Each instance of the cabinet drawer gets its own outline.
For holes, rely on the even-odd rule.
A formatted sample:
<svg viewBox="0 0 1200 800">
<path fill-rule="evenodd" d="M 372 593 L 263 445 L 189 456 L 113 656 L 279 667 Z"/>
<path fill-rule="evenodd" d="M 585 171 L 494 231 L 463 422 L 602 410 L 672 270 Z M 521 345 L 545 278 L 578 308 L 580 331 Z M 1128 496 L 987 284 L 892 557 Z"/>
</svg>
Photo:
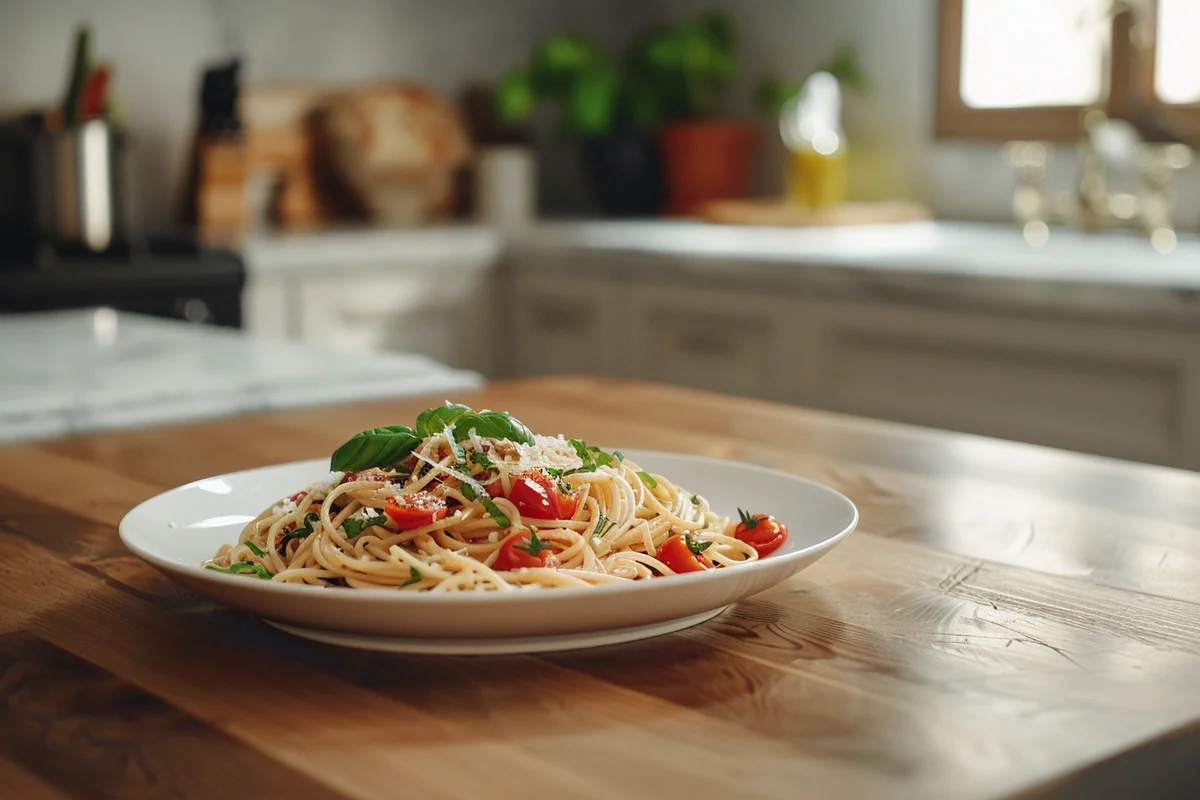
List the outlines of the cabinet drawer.
<svg viewBox="0 0 1200 800">
<path fill-rule="evenodd" d="M 647 321 L 646 353 L 648 357 L 647 364 L 655 378 L 675 384 L 735 394 L 758 394 L 771 384 L 773 371 L 770 321 L 759 318 L 709 314 L 699 315 L 686 311 L 655 309 Z"/>
<path fill-rule="evenodd" d="M 517 281 L 512 306 L 518 310 L 515 322 L 517 340 L 515 369 L 518 375 L 573 374 L 613 375 L 615 356 L 611 333 L 619 323 L 620 312 L 613 297 L 613 289 L 602 281 L 556 277 Z"/>
<path fill-rule="evenodd" d="M 625 351 L 634 354 L 637 377 L 719 392 L 781 400 L 791 391 L 796 363 L 796 342 L 803 332 L 795 326 L 794 301 L 747 292 L 734 294 L 706 288 L 677 288 L 661 285 L 640 287 L 631 296 L 631 321 L 625 333 Z"/>
<path fill-rule="evenodd" d="M 476 276 L 393 275 L 375 276 L 356 274 L 352 278 L 337 280 L 322 278 L 303 281 L 299 293 L 299 329 L 304 340 L 343 350 L 394 350 L 422 354 L 453 366 L 487 370 L 488 341 L 483 334 L 489 325 L 489 306 L 485 301 L 485 278 Z"/>
<path fill-rule="evenodd" d="M 881 306 L 831 307 L 822 310 L 826 320 L 821 366 L 823 379 L 821 405 L 841 411 L 1158 463 L 1188 463 L 1188 394 L 1190 357 L 1181 340 L 1171 333 L 1063 322 Z"/>
</svg>

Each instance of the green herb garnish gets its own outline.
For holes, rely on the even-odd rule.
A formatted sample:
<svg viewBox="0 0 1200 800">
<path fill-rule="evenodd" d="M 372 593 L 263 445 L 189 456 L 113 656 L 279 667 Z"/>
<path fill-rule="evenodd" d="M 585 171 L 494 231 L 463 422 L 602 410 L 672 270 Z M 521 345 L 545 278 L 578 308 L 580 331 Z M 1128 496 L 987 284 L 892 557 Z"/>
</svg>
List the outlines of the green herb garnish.
<svg viewBox="0 0 1200 800">
<path fill-rule="evenodd" d="M 456 423 L 462 417 L 468 413 L 472 413 L 472 409 L 467 406 L 459 404 L 452 404 L 447 401 L 446 405 L 427 409 L 416 418 L 415 433 L 423 439 L 443 432 L 446 427 Z"/>
<path fill-rule="evenodd" d="M 373 467 L 388 468 L 397 464 L 411 453 L 421 442 L 424 437 L 418 436 L 414 430 L 406 426 L 389 426 L 360 432 L 336 450 L 331 457 L 330 470 L 344 472 L 359 471 Z"/>
<path fill-rule="evenodd" d="M 496 469 L 495 465 L 486 453 L 476 452 L 470 455 L 469 460 L 474 463 L 485 469 Z"/>
<path fill-rule="evenodd" d="M 685 534 L 685 541 L 688 548 L 691 552 L 697 555 L 701 554 L 711 546 L 714 543 L 710 541 L 700 541 L 692 537 L 691 534 Z"/>
<path fill-rule="evenodd" d="M 600 513 L 593 534 L 596 538 L 601 538 L 610 530 L 615 526 L 615 522 L 611 521 L 602 513 Z"/>
<path fill-rule="evenodd" d="M 272 580 L 272 575 L 263 565 L 246 562 L 239 562 L 230 565 L 229 567 L 221 567 L 214 564 L 207 564 L 204 568 L 226 574 L 232 574 L 255 573 L 260 579 L 267 580 Z"/>
<path fill-rule="evenodd" d="M 530 445 L 534 444 L 533 433 L 522 423 L 505 412 L 483 411 L 465 413 L 455 421 L 455 438 L 459 441 L 469 438 L 469 432 L 473 429 L 480 438 L 504 439 Z"/>
<path fill-rule="evenodd" d="M 396 466 L 427 438 L 445 431 L 450 425 L 454 426 L 454 451 L 460 464 L 466 460 L 466 452 L 456 443 L 467 439 L 472 428 L 479 437 L 509 440 L 529 445 L 534 443 L 533 433 L 525 425 L 505 412 L 486 411 L 476 412 L 466 406 L 448 403 L 444 406 L 428 409 L 419 415 L 416 422 L 416 429 L 401 425 L 370 429 L 357 434 L 335 451 L 331 458 L 331 470 L 344 472 L 361 470 L 373 467 L 388 468 Z"/>
<path fill-rule="evenodd" d="M 369 518 L 351 518 L 344 521 L 343 526 L 348 538 L 352 539 L 359 535 L 364 530 L 371 527 L 381 527 L 385 525 L 388 518 L 384 515 L 377 515 Z"/>
<path fill-rule="evenodd" d="M 320 520 L 319 515 L 310 511 L 304 518 L 303 525 L 285 534 L 285 535 L 276 549 L 281 555 L 286 553 L 286 549 L 288 542 L 294 539 L 301 539 L 305 538 L 313 533 L 314 527 Z"/>
<path fill-rule="evenodd" d="M 263 557 L 265 555 L 263 550 L 254 543 L 250 541 L 246 541 L 241 543 L 255 555 L 259 557 Z"/>
<path fill-rule="evenodd" d="M 619 453 L 609 454 L 599 448 L 587 445 L 583 440 L 570 438 L 569 442 L 582 462 L 581 467 L 565 471 L 562 475 L 569 475 L 579 473 L 594 472 L 600 467 L 609 465 L 616 459 L 618 460 Z"/>
<path fill-rule="evenodd" d="M 410 576 L 404 583 L 400 584 L 401 587 L 405 587 L 420 582 L 423 578 L 422 574 L 417 569 L 410 567 Z"/>
<path fill-rule="evenodd" d="M 511 523 L 509 519 L 489 496 L 484 492 L 479 495 L 479 501 L 488 512 L 497 525 L 502 528 L 506 528 L 510 527 Z"/>
<path fill-rule="evenodd" d="M 533 556 L 537 556 L 542 550 L 550 549 L 551 545 L 539 539 L 534 528 L 529 531 L 529 539 L 527 544 L 523 545 L 519 543 L 513 545 L 514 549 L 522 550 Z"/>
<path fill-rule="evenodd" d="M 756 528 L 760 521 L 749 513 L 739 508 L 737 509 L 740 520 L 747 530 L 750 530 Z"/>
<path fill-rule="evenodd" d="M 700 498 L 696 495 L 692 495 L 690 498 L 690 502 L 694 505 L 700 505 Z"/>
<path fill-rule="evenodd" d="M 636 474 L 648 487 L 655 488 L 658 486 L 657 482 L 648 472 L 642 471 L 637 471 Z"/>
</svg>

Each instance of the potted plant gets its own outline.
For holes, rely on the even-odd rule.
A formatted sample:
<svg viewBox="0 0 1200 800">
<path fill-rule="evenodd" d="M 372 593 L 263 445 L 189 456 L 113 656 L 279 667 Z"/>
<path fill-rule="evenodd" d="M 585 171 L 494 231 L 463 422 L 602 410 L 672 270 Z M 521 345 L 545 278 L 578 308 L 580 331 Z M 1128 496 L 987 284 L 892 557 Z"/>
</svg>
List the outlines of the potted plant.
<svg viewBox="0 0 1200 800">
<path fill-rule="evenodd" d="M 723 13 L 711 11 L 670 27 L 651 30 L 640 37 L 630 52 L 626 68 L 632 83 L 642 88 L 654 116 L 661 122 L 659 137 L 664 166 L 668 213 L 688 214 L 705 201 L 745 195 L 750 168 L 757 145 L 757 126 L 753 120 L 723 119 L 715 116 L 718 94 L 737 72 L 737 40 L 733 21 Z"/>
<path fill-rule="evenodd" d="M 564 129 L 581 139 L 585 171 L 602 211 L 608 215 L 631 216 L 654 214 L 661 210 L 662 186 L 660 157 L 651 134 L 658 118 L 649 88 L 639 83 L 626 60 L 615 59 L 589 38 L 574 34 L 549 37 L 536 45 L 529 64 L 512 70 L 502 77 L 495 88 L 496 114 L 507 122 L 522 122 L 528 119 L 539 105 L 547 103 L 557 106 Z"/>
</svg>

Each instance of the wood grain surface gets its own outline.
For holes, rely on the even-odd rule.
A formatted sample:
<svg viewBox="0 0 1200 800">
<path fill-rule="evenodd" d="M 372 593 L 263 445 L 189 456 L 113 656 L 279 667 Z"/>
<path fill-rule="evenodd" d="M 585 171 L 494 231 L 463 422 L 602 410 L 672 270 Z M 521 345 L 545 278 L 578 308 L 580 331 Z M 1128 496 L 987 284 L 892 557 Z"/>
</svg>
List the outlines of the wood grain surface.
<svg viewBox="0 0 1200 800">
<path fill-rule="evenodd" d="M 859 531 L 814 567 L 699 627 L 638 643 L 535 657 L 435 658 L 357 652 L 301 641 L 177 587 L 123 549 L 115 526 L 131 506 L 173 485 L 228 471 L 324 455 L 360 429 L 411 420 L 430 399 L 313 409 L 0 448 L 0 797 L 577 798 L 672 797 L 1055 798 L 1200 796 L 1200 475 L 647 384 L 577 377 L 497 384 L 454 400 L 513 412 L 536 430 L 573 435 L 614 446 L 688 452 L 767 465 L 830 484 L 852 497 L 863 515 Z"/>
</svg>

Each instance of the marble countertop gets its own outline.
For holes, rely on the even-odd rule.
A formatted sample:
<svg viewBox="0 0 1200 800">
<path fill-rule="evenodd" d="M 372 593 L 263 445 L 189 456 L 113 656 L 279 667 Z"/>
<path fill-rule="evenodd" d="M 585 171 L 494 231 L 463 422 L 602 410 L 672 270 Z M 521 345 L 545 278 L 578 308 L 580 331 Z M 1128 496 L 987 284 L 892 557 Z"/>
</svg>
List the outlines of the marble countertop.
<svg viewBox="0 0 1200 800">
<path fill-rule="evenodd" d="M 947 302 L 966 302 L 1020 309 L 1145 316 L 1200 323 L 1200 236 L 1181 233 L 1172 252 L 1158 253 L 1147 238 L 1133 231 L 1108 231 L 1097 234 L 1055 227 L 1044 245 L 1032 246 L 1013 224 L 938 221 L 836 228 L 755 228 L 680 221 L 544 223 L 511 240 L 512 262 L 520 268 L 556 270 L 608 270 L 660 280 L 686 280 L 692 283 L 768 284 L 796 289 Z"/>
<path fill-rule="evenodd" d="M 915 300 L 967 302 L 1021 309 L 1145 316 L 1200 322 L 1200 235 L 1181 233 L 1172 252 L 1158 253 L 1146 237 L 1134 231 L 1106 231 L 1095 235 L 1064 227 L 1052 228 L 1047 242 L 1032 246 L 1015 224 L 937 221 L 837 228 L 782 228 L 731 226 L 680 220 L 607 221 L 583 220 L 539 223 L 505 232 L 470 224 L 414 229 L 343 228 L 303 233 L 257 233 L 248 235 L 242 246 L 251 280 L 377 267 L 406 270 L 489 270 L 506 256 L 511 268 L 627 273 L 662 281 L 682 279 L 708 283 L 755 283 L 848 294 L 901 296 Z"/>
<path fill-rule="evenodd" d="M 481 225 L 460 224 L 418 228 L 385 229 L 357 227 L 341 227 L 293 232 L 260 231 L 246 234 L 237 246 L 243 254 L 252 280 L 299 272 L 325 272 L 375 266 L 382 263 L 397 269 L 425 269 L 479 271 L 491 268 L 504 253 L 504 236 L 497 230 Z"/>
<path fill-rule="evenodd" d="M 0 442 L 68 435 L 107 429 L 139 427 L 287 408 L 430 394 L 442 395 L 474 389 L 483 384 L 476 373 L 454 370 L 421 356 L 392 353 L 339 354 L 327 358 L 310 346 L 252 337 L 235 330 L 203 326 L 97 309 L 0 317 Z"/>
</svg>

